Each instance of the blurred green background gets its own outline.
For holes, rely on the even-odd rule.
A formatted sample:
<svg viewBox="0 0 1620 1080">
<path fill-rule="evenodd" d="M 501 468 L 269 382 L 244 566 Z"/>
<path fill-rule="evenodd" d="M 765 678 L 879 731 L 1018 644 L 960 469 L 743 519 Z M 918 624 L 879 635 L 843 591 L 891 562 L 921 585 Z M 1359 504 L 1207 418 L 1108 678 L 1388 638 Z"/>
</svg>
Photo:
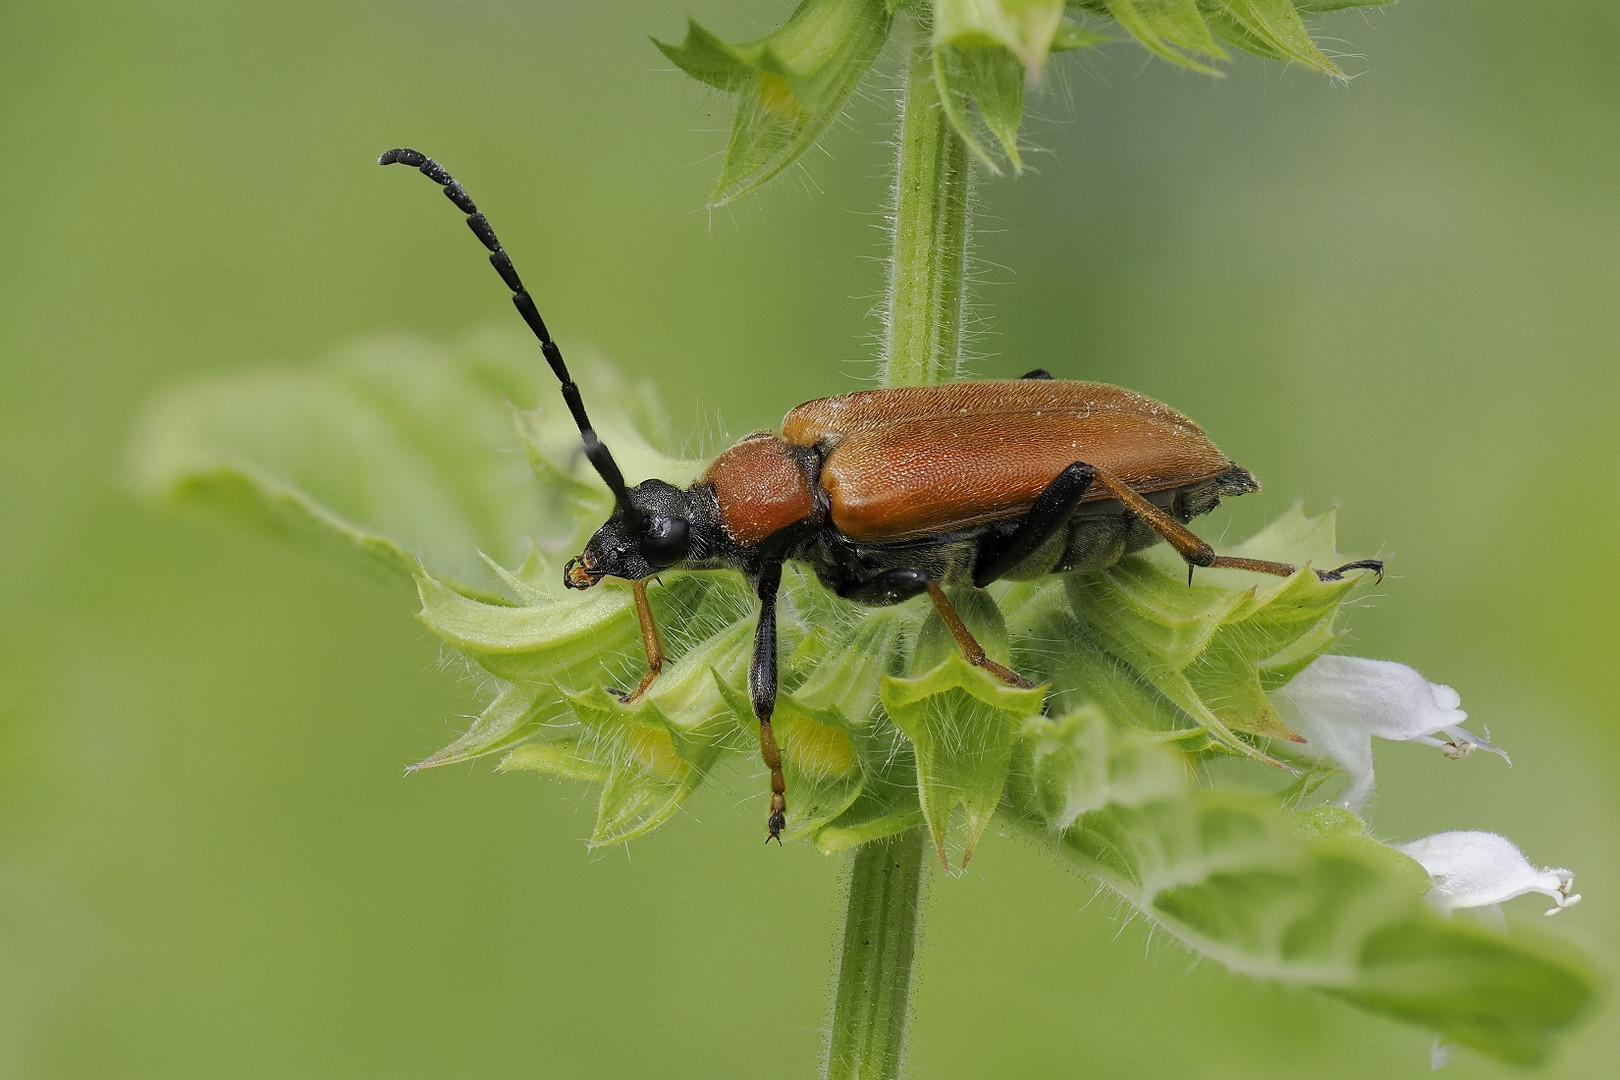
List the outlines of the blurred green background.
<svg viewBox="0 0 1620 1080">
<path fill-rule="evenodd" d="M 313 358 L 343 339 L 401 329 L 445 340 L 512 315 L 471 239 L 423 185 L 370 164 L 388 145 L 413 144 L 445 160 L 492 215 L 565 347 L 594 346 L 660 386 L 682 431 L 704 444 L 774 422 L 797 401 L 861 385 L 880 285 L 890 86 L 878 80 L 811 163 L 734 210 L 703 211 L 729 108 L 672 71 L 646 37 L 678 38 L 687 10 L 733 39 L 766 31 L 790 5 L 723 0 L 602 4 L 10 4 L 0 27 L 0 456 L 0 1075 L 15 1076 L 807 1076 L 818 1052 L 840 867 L 806 846 L 761 850 L 757 777 L 734 775 L 687 816 L 628 850 L 587 853 L 587 792 L 475 766 L 401 779 L 401 767 L 445 743 L 477 701 L 413 616 L 411 595 L 209 519 L 164 515 L 124 493 L 123 456 L 142 401 L 176 379 Z M 1620 86 L 1611 73 L 1620 12 L 1602 0 L 1530 7 L 1505 0 L 1411 0 L 1385 12 L 1328 19 L 1323 36 L 1361 76 L 1346 86 L 1244 57 L 1219 81 L 1170 70 L 1127 43 L 1055 69 L 1036 103 L 1034 170 L 982 185 L 979 374 L 1054 373 L 1127 383 L 1191 413 L 1268 486 L 1207 522 L 1206 535 L 1237 536 L 1295 501 L 1341 508 L 1344 551 L 1390 556 L 1391 576 L 1352 620 L 1354 651 L 1403 660 L 1455 687 L 1516 765 L 1384 745 L 1376 830 L 1397 841 L 1452 827 L 1507 832 L 1538 862 L 1574 867 L 1588 902 L 1553 925 L 1613 968 L 1620 949 L 1615 698 L 1620 449 Z M 964 877 L 932 881 L 911 1056 L 916 1077 L 1423 1075 L 1429 1036 L 1316 997 L 1238 979 L 1132 924 L 1034 849 L 991 836 Z M 1546 1075 L 1605 1076 L 1620 1052 L 1613 1008 L 1574 1037 Z M 1449 1076 L 1498 1076 L 1498 1067 L 1463 1054 Z M 1509 919 L 1540 923 L 1537 902 L 1519 901 Z"/>
</svg>

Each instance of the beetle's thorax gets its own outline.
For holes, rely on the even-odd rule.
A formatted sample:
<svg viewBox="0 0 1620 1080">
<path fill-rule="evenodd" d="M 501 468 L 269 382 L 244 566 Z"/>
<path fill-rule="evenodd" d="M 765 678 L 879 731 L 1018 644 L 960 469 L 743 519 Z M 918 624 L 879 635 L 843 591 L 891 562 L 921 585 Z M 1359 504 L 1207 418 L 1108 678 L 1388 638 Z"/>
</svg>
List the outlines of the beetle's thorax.
<svg viewBox="0 0 1620 1080">
<path fill-rule="evenodd" d="M 757 432 L 747 436 L 720 455 L 699 482 L 712 490 L 721 524 L 728 539 L 740 549 L 754 548 L 821 516 L 825 499 L 818 482 L 821 456 L 814 448 L 794 444 L 774 432 Z"/>
</svg>

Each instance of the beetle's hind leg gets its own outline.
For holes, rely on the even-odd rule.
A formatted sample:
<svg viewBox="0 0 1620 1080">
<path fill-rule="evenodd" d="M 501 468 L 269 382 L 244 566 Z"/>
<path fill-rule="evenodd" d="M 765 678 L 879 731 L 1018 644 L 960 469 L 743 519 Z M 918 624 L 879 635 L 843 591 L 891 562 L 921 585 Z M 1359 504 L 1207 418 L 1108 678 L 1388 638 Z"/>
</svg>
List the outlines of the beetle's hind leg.
<svg viewBox="0 0 1620 1080">
<path fill-rule="evenodd" d="M 1287 577 L 1299 571 L 1294 564 L 1217 554 L 1209 544 L 1195 534 L 1183 523 L 1151 502 L 1120 479 L 1100 469 L 1093 469 L 1094 481 L 1104 488 L 1132 513 L 1138 516 L 1169 542 L 1188 564 L 1190 582 L 1193 569 L 1197 567 L 1235 569 Z M 1316 570 L 1318 577 L 1326 582 L 1340 580 L 1346 572 L 1359 569 L 1372 570 L 1382 579 L 1383 565 L 1380 560 L 1357 560 L 1331 570 Z"/>
<path fill-rule="evenodd" d="M 1002 577 L 1029 557 L 1066 525 L 1076 507 L 1082 502 L 1096 475 L 1096 469 L 1083 462 L 1075 462 L 1064 469 L 1042 492 L 1014 531 L 1003 539 L 993 541 L 988 538 L 976 561 L 973 576 L 975 586 L 982 588 Z"/>
<path fill-rule="evenodd" d="M 840 584 L 835 590 L 839 596 L 872 606 L 882 606 L 897 603 L 924 592 L 928 594 L 943 622 L 967 661 L 984 669 L 1007 684 L 1030 689 L 1034 684 L 1016 672 L 989 658 L 982 646 L 963 622 L 943 590 L 922 571 L 910 569 L 895 569 L 880 573 L 868 579 Z"/>
</svg>

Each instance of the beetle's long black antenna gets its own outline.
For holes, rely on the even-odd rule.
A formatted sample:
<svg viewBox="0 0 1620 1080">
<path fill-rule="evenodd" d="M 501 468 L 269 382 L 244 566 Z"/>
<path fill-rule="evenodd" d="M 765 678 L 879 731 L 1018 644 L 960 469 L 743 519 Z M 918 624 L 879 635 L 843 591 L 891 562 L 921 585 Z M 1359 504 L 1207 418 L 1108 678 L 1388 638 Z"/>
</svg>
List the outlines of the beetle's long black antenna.
<svg viewBox="0 0 1620 1080">
<path fill-rule="evenodd" d="M 536 306 L 488 221 L 458 181 L 439 162 L 413 149 L 395 147 L 378 158 L 380 166 L 400 163 L 414 167 L 443 188 L 445 194 L 466 216 L 467 225 L 490 252 L 489 260 L 511 292 L 515 307 L 539 341 L 543 355 L 561 384 L 562 395 L 581 433 L 585 454 L 609 488 L 629 521 L 639 521 L 640 515 L 632 506 L 623 476 L 611 454 L 595 433 L 584 408 L 579 389 L 570 376 L 559 347 L 552 338 Z"/>
</svg>

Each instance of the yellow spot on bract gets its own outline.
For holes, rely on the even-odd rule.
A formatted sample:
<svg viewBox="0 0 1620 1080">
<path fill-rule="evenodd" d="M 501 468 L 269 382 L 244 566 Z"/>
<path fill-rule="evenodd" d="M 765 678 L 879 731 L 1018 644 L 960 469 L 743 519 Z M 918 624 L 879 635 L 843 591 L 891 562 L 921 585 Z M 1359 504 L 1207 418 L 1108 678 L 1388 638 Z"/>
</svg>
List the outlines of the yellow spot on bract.
<svg viewBox="0 0 1620 1080">
<path fill-rule="evenodd" d="M 673 781 L 683 778 L 691 767 L 678 755 L 669 732 L 649 727 L 636 727 L 627 738 L 627 747 L 631 755 L 642 768 L 658 778 Z"/>
<path fill-rule="evenodd" d="M 801 121 L 809 119 L 809 114 L 799 101 L 791 87 L 782 77 L 772 74 L 760 74 L 756 86 L 757 100 L 762 108 L 772 113 L 791 119 Z"/>
<path fill-rule="evenodd" d="M 854 749 L 847 731 L 801 716 L 793 725 L 788 749 L 796 768 L 815 780 L 837 780 L 853 776 L 858 770 Z"/>
</svg>

